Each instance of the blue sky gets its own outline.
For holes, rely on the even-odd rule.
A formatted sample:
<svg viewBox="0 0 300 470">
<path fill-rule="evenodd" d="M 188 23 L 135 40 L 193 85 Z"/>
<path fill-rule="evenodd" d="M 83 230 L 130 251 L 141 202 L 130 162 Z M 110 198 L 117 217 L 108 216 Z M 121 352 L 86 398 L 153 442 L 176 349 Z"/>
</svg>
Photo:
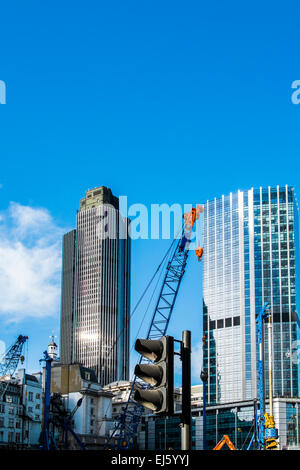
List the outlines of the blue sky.
<svg viewBox="0 0 300 470">
<path fill-rule="evenodd" d="M 0 31 L 1 56 L 0 77 L 6 84 L 6 105 L 0 105 L 0 212 L 2 220 L 0 242 L 11 249 L 11 258 L 2 262 L 0 297 L 0 339 L 10 344 L 19 332 L 29 335 L 27 366 L 33 370 L 39 369 L 38 360 L 46 346 L 52 330 L 59 337 L 59 260 L 61 233 L 75 226 L 76 209 L 86 189 L 102 185 L 109 186 L 116 195 L 127 195 L 129 203 L 196 203 L 237 190 L 263 185 L 292 184 L 299 192 L 300 105 L 291 104 L 292 82 L 300 78 L 299 45 L 299 2 L 217 2 L 141 1 L 57 1 L 47 2 L 17 0 L 1 6 Z M 170 326 L 170 333 L 178 337 L 182 329 L 192 329 L 194 346 L 201 342 L 201 268 L 192 255 Z M 167 247 L 167 241 L 134 241 L 132 265 L 132 306 L 136 301 Z M 7 294 L 5 275 L 14 276 L 14 268 L 18 273 L 16 290 L 35 284 L 33 294 L 14 303 L 13 293 Z M 38 259 L 46 259 L 48 268 L 40 280 L 37 275 Z M 37 209 L 44 225 L 29 226 L 28 221 L 36 220 Z M 19 206 L 27 206 L 27 222 L 20 217 Z M 131 331 L 134 339 L 136 325 L 144 313 L 141 308 Z M 43 297 L 34 303 L 32 295 L 40 289 Z"/>
</svg>

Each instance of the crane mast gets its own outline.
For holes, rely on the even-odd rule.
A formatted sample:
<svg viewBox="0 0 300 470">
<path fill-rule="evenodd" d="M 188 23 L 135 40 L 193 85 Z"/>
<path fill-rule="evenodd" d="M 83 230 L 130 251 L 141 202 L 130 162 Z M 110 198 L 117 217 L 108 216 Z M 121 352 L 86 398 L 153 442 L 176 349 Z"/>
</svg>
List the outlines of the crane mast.
<svg viewBox="0 0 300 470">
<path fill-rule="evenodd" d="M 272 372 L 272 331 L 270 305 L 266 303 L 256 318 L 257 330 L 258 356 L 257 364 L 259 384 L 258 390 L 259 394 L 259 407 L 260 411 L 259 416 L 256 416 L 256 430 L 258 438 L 258 445 L 259 449 L 276 449 L 277 447 L 278 432 L 275 426 L 273 414 L 273 407 Z M 264 358 L 264 324 L 266 319 L 268 319 L 268 330 L 269 380 L 269 413 L 266 413 L 265 406 L 265 380 L 264 365 L 265 367 Z"/>
<path fill-rule="evenodd" d="M 157 339 L 165 336 L 172 314 L 178 293 L 185 270 L 189 253 L 189 247 L 193 225 L 203 210 L 202 206 L 197 206 L 183 216 L 184 220 L 182 234 L 169 260 L 161 288 L 147 334 L 147 339 Z M 133 394 L 134 388 L 138 385 L 143 388 L 146 386 L 139 384 L 136 375 L 133 380 L 126 405 L 106 445 L 109 446 L 115 436 L 118 438 L 117 449 L 129 449 L 133 447 L 141 417 L 144 407 L 133 400 Z M 196 254 L 200 262 L 204 250 L 200 247 L 196 249 Z M 148 361 L 142 355 L 139 362 L 140 363 Z"/>
</svg>

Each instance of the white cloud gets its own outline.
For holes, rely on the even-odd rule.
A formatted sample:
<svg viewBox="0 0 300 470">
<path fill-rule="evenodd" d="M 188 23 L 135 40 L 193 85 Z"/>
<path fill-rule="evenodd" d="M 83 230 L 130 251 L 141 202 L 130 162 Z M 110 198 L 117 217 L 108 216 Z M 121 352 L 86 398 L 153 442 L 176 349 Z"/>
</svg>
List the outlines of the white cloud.
<svg viewBox="0 0 300 470">
<path fill-rule="evenodd" d="M 6 321 L 17 321 L 32 317 L 39 318 L 52 315 L 57 316 L 60 304 L 61 241 L 65 231 L 56 224 L 51 215 L 46 209 L 23 206 L 17 203 L 11 203 L 9 209 L 0 214 L 0 314 Z"/>
</svg>

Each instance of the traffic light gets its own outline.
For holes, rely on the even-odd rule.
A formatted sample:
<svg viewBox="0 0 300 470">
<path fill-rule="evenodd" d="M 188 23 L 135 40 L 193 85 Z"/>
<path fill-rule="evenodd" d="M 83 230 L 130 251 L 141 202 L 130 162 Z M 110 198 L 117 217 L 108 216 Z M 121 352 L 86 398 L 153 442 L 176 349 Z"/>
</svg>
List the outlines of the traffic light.
<svg viewBox="0 0 300 470">
<path fill-rule="evenodd" d="M 154 362 L 153 363 L 136 365 L 134 373 L 138 377 L 151 386 L 151 388 L 145 389 L 136 389 L 133 397 L 135 401 L 152 410 L 157 414 L 173 415 L 174 411 L 174 338 L 170 336 L 165 336 L 158 340 L 137 339 L 135 345 L 135 350 L 144 357 Z"/>
</svg>

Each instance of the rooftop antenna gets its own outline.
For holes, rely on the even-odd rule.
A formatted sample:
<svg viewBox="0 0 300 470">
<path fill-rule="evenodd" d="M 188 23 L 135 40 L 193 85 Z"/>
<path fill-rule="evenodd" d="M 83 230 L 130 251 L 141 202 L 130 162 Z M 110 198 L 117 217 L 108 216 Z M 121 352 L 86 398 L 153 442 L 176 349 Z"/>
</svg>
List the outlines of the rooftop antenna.
<svg viewBox="0 0 300 470">
<path fill-rule="evenodd" d="M 56 334 L 55 336 L 54 334 L 54 330 L 52 330 L 52 332 L 51 336 L 48 337 L 50 338 L 52 342 L 55 342 L 55 338 L 57 338 Z"/>
</svg>

